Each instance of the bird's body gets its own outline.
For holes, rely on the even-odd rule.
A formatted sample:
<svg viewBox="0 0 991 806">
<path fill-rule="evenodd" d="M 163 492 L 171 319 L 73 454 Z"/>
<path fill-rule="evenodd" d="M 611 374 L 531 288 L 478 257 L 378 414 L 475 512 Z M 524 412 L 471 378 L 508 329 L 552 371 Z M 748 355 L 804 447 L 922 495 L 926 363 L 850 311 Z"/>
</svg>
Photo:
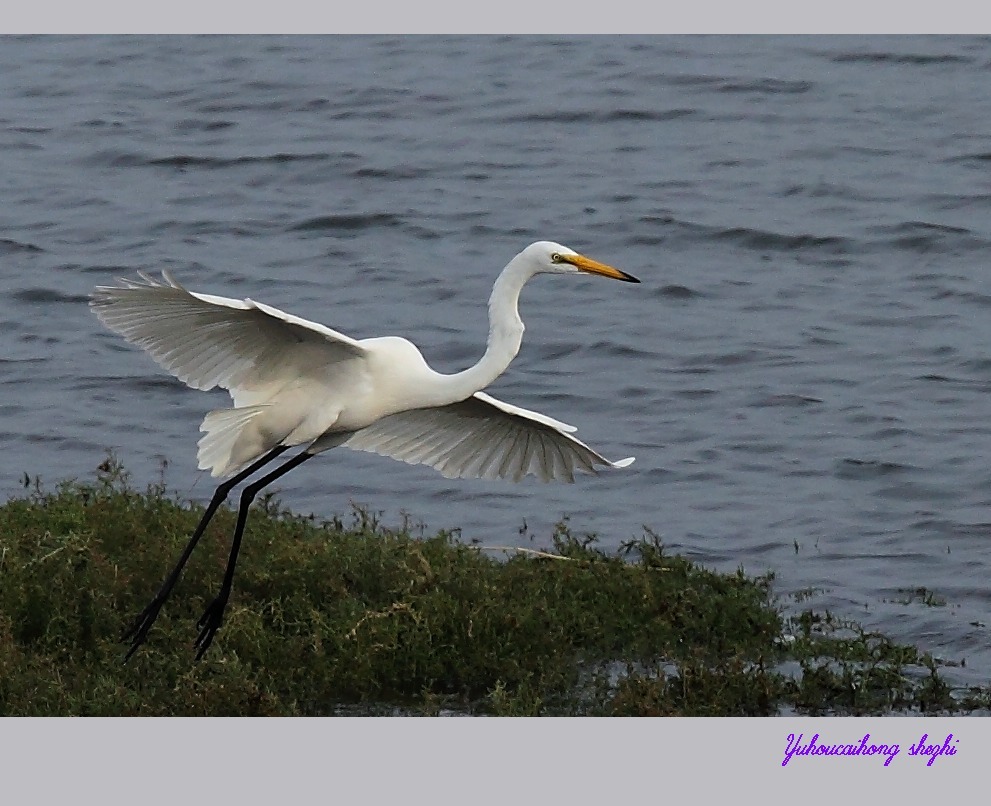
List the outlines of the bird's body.
<svg viewBox="0 0 991 806">
<path fill-rule="evenodd" d="M 211 411 L 204 418 L 198 456 L 199 467 L 228 480 L 222 483 L 177 568 L 131 631 L 133 651 L 141 643 L 211 515 L 236 484 L 290 447 L 305 446 L 303 454 L 244 490 L 230 563 L 221 594 L 201 620 L 200 654 L 210 645 L 226 604 L 248 504 L 260 488 L 313 455 L 338 446 L 377 453 L 410 463 L 430 465 L 449 477 L 509 478 L 518 481 L 525 475 L 573 481 L 575 471 L 595 472 L 597 466 L 623 467 L 634 460 L 612 463 L 571 435 L 574 428 L 549 417 L 504 403 L 481 392 L 505 370 L 520 348 L 524 327 L 517 310 L 521 287 L 536 273 L 591 273 L 633 282 L 637 279 L 552 242 L 536 242 L 515 257 L 496 280 L 489 302 L 490 326 L 486 349 L 480 361 L 464 371 L 446 375 L 432 370 L 413 343 L 397 336 L 357 339 L 261 303 L 187 291 L 166 271 L 161 282 L 142 274 L 142 281 L 122 280 L 119 287 L 97 287 L 90 305 L 104 324 L 145 350 L 163 367 L 192 388 L 207 390 L 219 386 L 229 391 L 234 408 Z"/>
</svg>

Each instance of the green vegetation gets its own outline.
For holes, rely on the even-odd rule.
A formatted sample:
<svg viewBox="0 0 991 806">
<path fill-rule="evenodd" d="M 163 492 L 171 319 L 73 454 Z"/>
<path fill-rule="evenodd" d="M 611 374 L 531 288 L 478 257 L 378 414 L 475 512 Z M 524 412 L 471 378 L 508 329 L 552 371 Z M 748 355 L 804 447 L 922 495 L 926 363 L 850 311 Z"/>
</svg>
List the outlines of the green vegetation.
<svg viewBox="0 0 991 806">
<path fill-rule="evenodd" d="M 941 664 L 923 653 L 813 611 L 785 620 L 770 591 L 771 578 L 715 574 L 666 551 L 651 533 L 610 555 L 560 524 L 546 552 L 517 552 L 505 559 L 459 542 L 448 532 L 424 537 L 415 529 L 386 530 L 368 512 L 356 511 L 348 525 L 291 515 L 270 498 L 262 500 L 250 520 L 231 604 L 218 639 L 202 662 L 192 661 L 197 619 L 219 586 L 234 518 L 229 509 L 219 512 L 143 648 L 124 666 L 118 636 L 154 593 L 203 511 L 167 495 L 163 485 L 136 493 L 116 460 L 110 458 L 94 483 L 64 483 L 51 494 L 39 488 L 0 507 L 0 715 L 257 715 L 400 714 L 763 715 L 796 711 L 809 714 L 946 713 L 989 708 L 988 690 L 951 691 L 940 675 Z"/>
</svg>

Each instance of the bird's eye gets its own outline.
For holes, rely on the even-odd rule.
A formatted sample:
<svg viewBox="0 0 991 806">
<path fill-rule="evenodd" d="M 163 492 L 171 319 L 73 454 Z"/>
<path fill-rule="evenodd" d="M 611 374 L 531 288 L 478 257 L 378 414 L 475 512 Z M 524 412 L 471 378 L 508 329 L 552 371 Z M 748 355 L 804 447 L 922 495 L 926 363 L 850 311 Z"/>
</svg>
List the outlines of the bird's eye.
<svg viewBox="0 0 991 806">
<path fill-rule="evenodd" d="M 564 260 L 561 254 L 556 252 L 551 254 L 550 258 L 553 263 L 560 263 Z"/>
</svg>

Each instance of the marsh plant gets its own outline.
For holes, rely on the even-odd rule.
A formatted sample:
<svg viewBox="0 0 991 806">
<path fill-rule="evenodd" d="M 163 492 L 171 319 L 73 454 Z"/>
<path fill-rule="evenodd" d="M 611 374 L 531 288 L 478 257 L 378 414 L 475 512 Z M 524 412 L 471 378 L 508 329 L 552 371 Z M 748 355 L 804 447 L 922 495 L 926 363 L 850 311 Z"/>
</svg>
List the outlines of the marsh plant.
<svg viewBox="0 0 991 806">
<path fill-rule="evenodd" d="M 213 595 L 226 561 L 234 514 L 220 510 L 145 644 L 125 665 L 119 636 L 157 587 L 202 514 L 202 508 L 169 494 L 163 482 L 139 493 L 116 458 L 108 457 L 92 482 L 64 482 L 51 492 L 28 477 L 24 496 L 0 505 L 0 715 L 324 715 L 329 714 L 710 715 L 941 713 L 987 709 L 988 690 L 951 691 L 933 657 L 819 612 L 786 619 L 771 590 L 773 577 L 715 573 L 666 551 L 662 541 L 649 530 L 614 553 L 601 550 L 594 536 L 578 534 L 564 521 L 538 550 L 487 551 L 455 532 L 428 533 L 408 520 L 391 529 L 365 508 L 328 520 L 291 514 L 272 496 L 259 500 L 246 536 L 241 568 L 222 630 L 206 659 L 194 663 L 191 647 L 197 618 Z"/>
</svg>

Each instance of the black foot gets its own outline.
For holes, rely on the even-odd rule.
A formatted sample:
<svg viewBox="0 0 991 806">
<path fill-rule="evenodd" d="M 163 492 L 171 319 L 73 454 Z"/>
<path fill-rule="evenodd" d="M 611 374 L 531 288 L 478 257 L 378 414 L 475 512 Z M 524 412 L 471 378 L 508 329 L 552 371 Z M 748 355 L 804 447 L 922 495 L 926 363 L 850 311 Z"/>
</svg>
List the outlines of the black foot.
<svg viewBox="0 0 991 806">
<path fill-rule="evenodd" d="M 139 647 L 144 643 L 151 628 L 158 616 L 165 599 L 156 597 L 135 619 L 130 626 L 121 636 L 120 641 L 124 643 L 130 643 L 130 647 L 124 657 L 123 663 L 126 663 Z"/>
<path fill-rule="evenodd" d="M 208 606 L 198 623 L 200 633 L 194 644 L 196 651 L 196 660 L 200 660 L 212 643 L 216 633 L 222 625 L 224 613 L 229 595 L 222 592 Z"/>
</svg>

